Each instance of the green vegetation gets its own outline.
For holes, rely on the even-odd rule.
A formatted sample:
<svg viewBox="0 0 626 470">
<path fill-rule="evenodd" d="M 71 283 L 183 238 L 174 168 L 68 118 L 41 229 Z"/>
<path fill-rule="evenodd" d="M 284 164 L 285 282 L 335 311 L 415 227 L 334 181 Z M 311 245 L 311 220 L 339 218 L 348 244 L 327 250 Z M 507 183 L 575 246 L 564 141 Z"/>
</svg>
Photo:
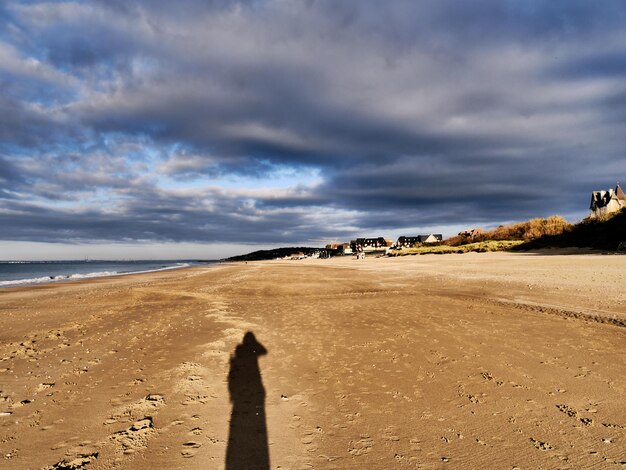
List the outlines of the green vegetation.
<svg viewBox="0 0 626 470">
<path fill-rule="evenodd" d="M 447 240 L 442 245 L 428 245 L 391 251 L 388 256 L 402 256 L 424 254 L 437 254 L 502 251 L 526 251 L 549 248 L 567 248 L 571 247 L 590 248 L 614 251 L 626 251 L 626 208 L 621 211 L 611 214 L 601 219 L 587 219 L 575 225 L 568 223 L 563 217 L 556 215 L 546 218 L 538 218 L 485 231 L 477 229 L 460 234 Z M 259 251 L 245 255 L 228 258 L 228 261 L 242 261 L 272 259 L 291 255 L 298 252 L 308 255 L 321 249 L 308 247 L 291 247 Z"/>
<path fill-rule="evenodd" d="M 509 240 L 478 242 L 455 246 L 447 245 L 423 246 L 411 248 L 406 248 L 390 252 L 389 256 L 402 256 L 424 254 L 444 254 L 457 253 L 480 252 L 505 251 L 510 250 L 524 242 L 520 240 Z"/>
<path fill-rule="evenodd" d="M 291 256 L 297 253 L 302 253 L 308 256 L 321 250 L 319 248 L 307 247 L 284 247 L 268 250 L 260 250 L 246 254 L 227 258 L 223 261 L 249 261 L 270 260 L 287 256 Z"/>
<path fill-rule="evenodd" d="M 445 241 L 444 244 L 433 246 L 423 246 L 393 251 L 389 256 L 401 256 L 421 254 L 436 254 L 505 251 L 509 251 L 517 248 L 531 240 L 540 239 L 541 237 L 562 235 L 575 227 L 569 223 L 561 216 L 555 215 L 547 218 L 538 218 L 514 224 L 498 227 L 489 231 L 477 229 L 462 233 Z"/>
</svg>

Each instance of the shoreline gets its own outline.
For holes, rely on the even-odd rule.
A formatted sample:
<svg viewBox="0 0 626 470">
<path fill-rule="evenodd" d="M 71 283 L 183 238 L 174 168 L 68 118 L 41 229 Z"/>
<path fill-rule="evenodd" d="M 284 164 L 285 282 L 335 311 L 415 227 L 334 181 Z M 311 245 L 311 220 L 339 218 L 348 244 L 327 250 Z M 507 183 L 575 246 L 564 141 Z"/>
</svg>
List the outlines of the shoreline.
<svg viewBox="0 0 626 470">
<path fill-rule="evenodd" d="M 0 281 L 0 293 L 3 289 L 22 287 L 26 288 L 35 286 L 71 282 L 77 282 L 90 280 L 132 275 L 147 274 L 182 269 L 199 266 L 207 266 L 217 264 L 217 262 L 209 262 L 201 264 L 180 263 L 180 265 L 175 265 L 137 271 L 122 272 L 104 271 L 100 271 L 84 273 L 75 273 L 66 275 L 44 276 L 32 278 L 4 280 Z M 14 263 L 17 264 L 30 264 L 28 263 Z"/>
<path fill-rule="evenodd" d="M 21 469 L 71 465 L 93 468 L 225 468 L 228 444 L 236 442 L 244 458 L 264 449 L 273 467 L 294 468 L 478 468 L 488 466 L 503 468 L 601 467 L 620 463 L 626 446 L 626 413 L 621 402 L 626 391 L 626 351 L 622 348 L 626 331 L 622 326 L 552 313 L 547 307 L 626 314 L 626 293 L 614 290 L 625 282 L 626 258 L 619 256 L 535 256 L 482 253 L 430 257 L 225 263 L 158 272 L 4 289 L 0 296 L 0 453 L 11 468 Z M 250 411 L 245 403 L 254 403 L 254 414 L 262 410 L 263 423 L 233 418 Z M 266 351 L 257 358 L 239 353 L 252 344 L 252 351 Z M 233 360 L 243 375 L 239 380 L 233 374 Z"/>
</svg>

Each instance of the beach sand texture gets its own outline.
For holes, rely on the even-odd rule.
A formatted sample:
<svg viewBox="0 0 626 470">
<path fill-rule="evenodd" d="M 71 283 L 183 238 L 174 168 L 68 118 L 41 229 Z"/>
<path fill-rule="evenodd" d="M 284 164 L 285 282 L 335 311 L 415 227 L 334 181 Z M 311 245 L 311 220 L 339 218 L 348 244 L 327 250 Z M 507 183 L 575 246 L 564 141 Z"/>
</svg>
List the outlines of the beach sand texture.
<svg viewBox="0 0 626 470">
<path fill-rule="evenodd" d="M 297 469 L 490 468 L 625 468 L 626 456 L 626 256 L 577 255 L 485 254 L 415 256 L 396 259 L 277 261 L 227 265 L 0 291 L 0 468 L 203 468 L 267 468 Z"/>
</svg>

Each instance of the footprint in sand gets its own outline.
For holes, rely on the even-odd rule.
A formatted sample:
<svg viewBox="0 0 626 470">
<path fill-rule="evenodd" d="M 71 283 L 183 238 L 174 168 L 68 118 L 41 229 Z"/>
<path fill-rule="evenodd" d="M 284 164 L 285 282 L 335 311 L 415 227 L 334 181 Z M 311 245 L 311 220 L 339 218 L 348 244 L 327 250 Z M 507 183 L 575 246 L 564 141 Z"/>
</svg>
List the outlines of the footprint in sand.
<svg viewBox="0 0 626 470">
<path fill-rule="evenodd" d="M 83 468 L 98 458 L 99 452 L 94 452 L 92 453 L 79 454 L 70 460 L 71 459 L 64 459 L 51 466 L 47 466 L 46 470 L 69 469 L 79 469 Z"/>
<path fill-rule="evenodd" d="M 154 406 L 159 406 L 163 404 L 164 403 L 164 399 L 163 395 L 157 394 L 150 394 L 145 397 L 145 400 Z"/>
<path fill-rule="evenodd" d="M 15 403 L 13 406 L 13 408 L 17 408 L 22 407 L 31 403 L 32 403 L 32 400 L 28 399 L 23 399 L 25 400 L 21 400 L 19 403 Z"/>
<path fill-rule="evenodd" d="M 350 441 L 348 451 L 351 455 L 358 456 L 363 455 L 371 452 L 374 442 L 369 436 L 363 435 L 358 441 Z"/>
<path fill-rule="evenodd" d="M 41 392 L 41 391 L 54 387 L 55 383 L 53 382 L 45 382 L 40 384 L 39 384 L 37 388 L 37 392 Z"/>
<path fill-rule="evenodd" d="M 197 449 L 201 447 L 201 444 L 195 441 L 188 441 L 182 444 L 185 450 L 181 451 L 182 456 L 186 458 L 191 458 L 195 456 L 197 452 Z"/>
<path fill-rule="evenodd" d="M 572 408 L 564 404 L 556 405 L 556 406 L 558 410 L 566 414 L 567 416 L 575 418 L 577 417 L 577 411 Z"/>
<path fill-rule="evenodd" d="M 400 439 L 396 432 L 397 430 L 394 426 L 389 426 L 383 430 L 382 436 L 383 440 L 390 442 L 398 442 Z"/>
<path fill-rule="evenodd" d="M 206 404 L 210 398 L 206 395 L 185 395 L 185 400 L 180 404 L 185 405 L 190 405 L 199 403 L 202 404 Z"/>
<path fill-rule="evenodd" d="M 534 445 L 534 447 L 540 450 L 545 451 L 553 449 L 553 448 L 549 443 L 540 441 L 531 437 L 530 439 L 529 437 L 530 442 Z"/>
<path fill-rule="evenodd" d="M 149 416 L 145 416 L 145 417 L 133 423 L 131 427 L 126 430 L 117 432 L 110 436 L 110 439 L 121 444 L 121 449 L 124 454 L 129 454 L 134 453 L 137 449 L 146 447 L 148 438 L 154 431 L 153 419 Z"/>
<path fill-rule="evenodd" d="M 409 441 L 410 446 L 410 450 L 415 451 L 420 451 L 421 449 L 421 441 L 417 438 L 411 438 Z"/>
</svg>

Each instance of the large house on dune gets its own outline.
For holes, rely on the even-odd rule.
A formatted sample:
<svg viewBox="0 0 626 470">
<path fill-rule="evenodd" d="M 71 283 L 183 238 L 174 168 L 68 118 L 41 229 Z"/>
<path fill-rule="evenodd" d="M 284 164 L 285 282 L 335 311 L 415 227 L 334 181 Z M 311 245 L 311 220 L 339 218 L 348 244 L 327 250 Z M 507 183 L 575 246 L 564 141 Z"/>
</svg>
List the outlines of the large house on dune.
<svg viewBox="0 0 626 470">
<path fill-rule="evenodd" d="M 591 213 L 590 218 L 601 218 L 613 212 L 619 211 L 626 206 L 626 195 L 618 183 L 615 189 L 610 189 L 606 191 L 601 190 L 592 192 L 590 207 Z"/>
<path fill-rule="evenodd" d="M 422 244 L 433 244 L 440 243 L 443 239 L 442 234 L 430 234 L 428 235 L 420 235 L 413 237 L 401 236 L 396 243 L 396 248 L 408 248 L 418 246 Z"/>
<path fill-rule="evenodd" d="M 358 238 L 350 242 L 351 248 L 353 252 L 383 251 L 387 250 L 389 248 L 393 245 L 393 241 L 385 239 L 384 237 L 379 237 L 375 238 Z"/>
</svg>

